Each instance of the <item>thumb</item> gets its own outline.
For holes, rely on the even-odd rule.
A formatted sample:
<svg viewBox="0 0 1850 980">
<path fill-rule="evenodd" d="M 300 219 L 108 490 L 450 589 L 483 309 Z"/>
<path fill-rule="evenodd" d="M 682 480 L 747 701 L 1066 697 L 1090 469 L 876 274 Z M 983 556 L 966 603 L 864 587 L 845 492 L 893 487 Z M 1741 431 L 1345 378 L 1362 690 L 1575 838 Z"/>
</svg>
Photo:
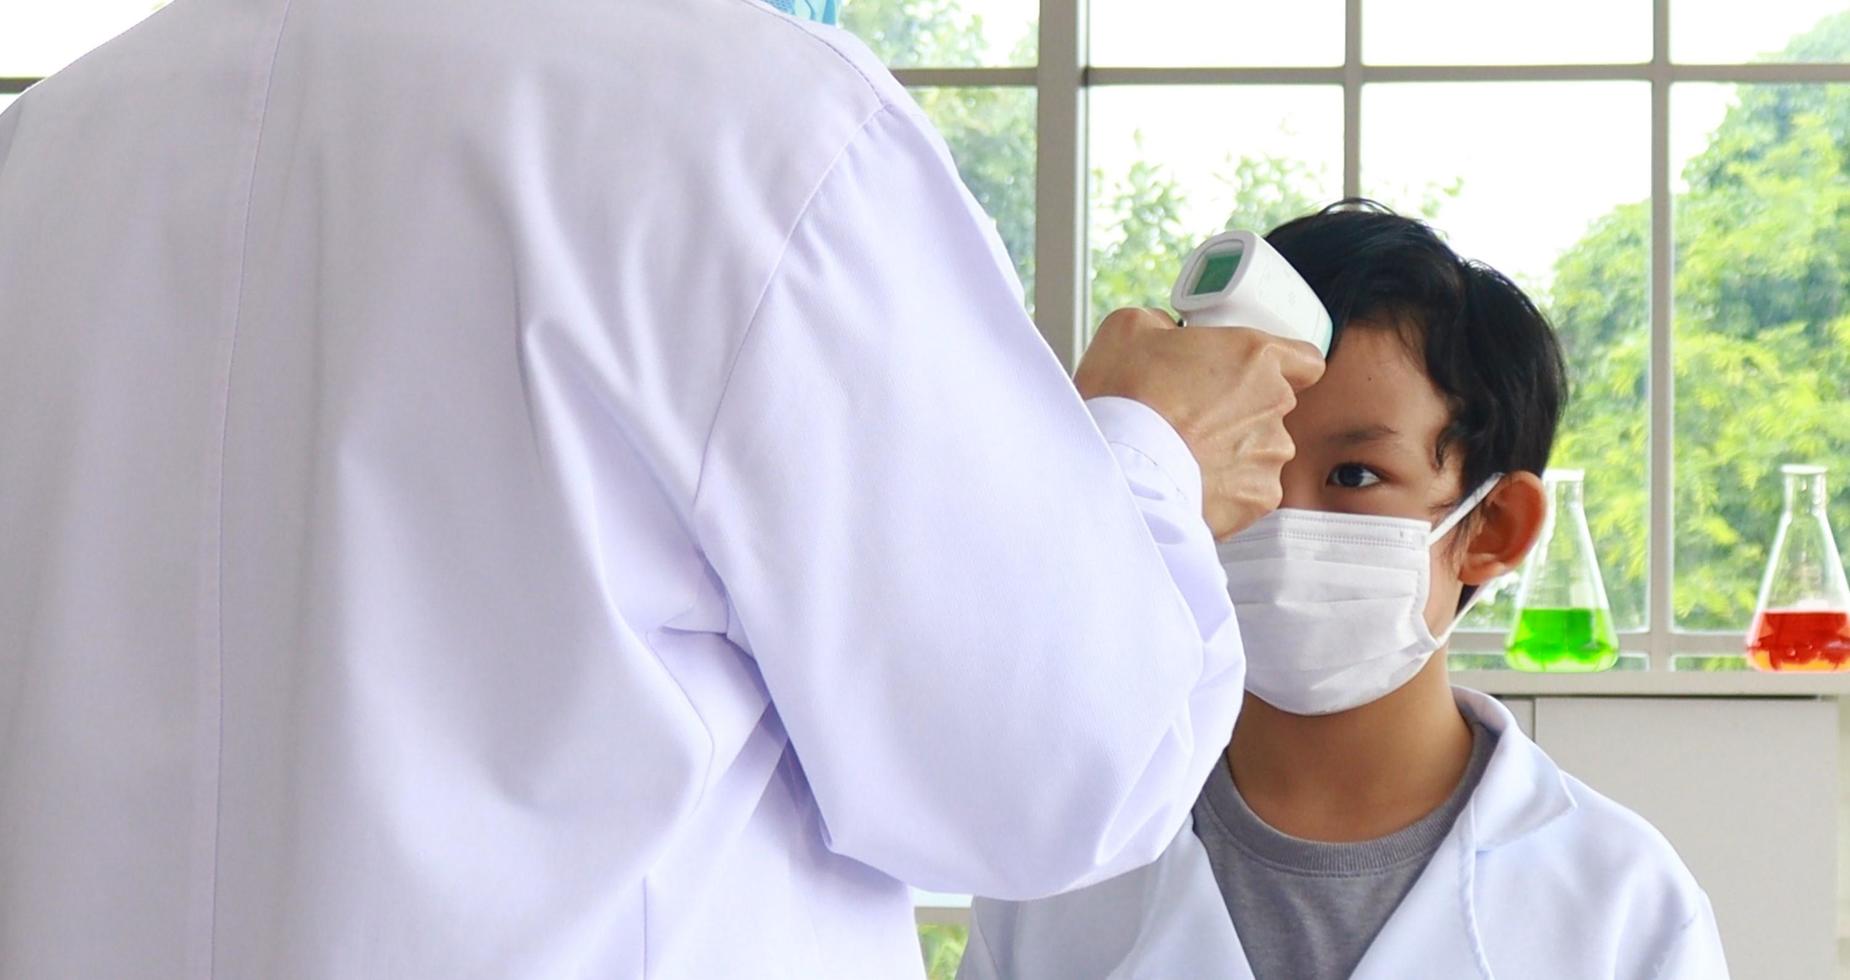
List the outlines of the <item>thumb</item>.
<svg viewBox="0 0 1850 980">
<path fill-rule="evenodd" d="M 1158 329 L 1176 329 L 1182 325 L 1176 315 L 1165 309 L 1153 307 L 1147 307 L 1140 311 L 1144 314 L 1143 319 L 1148 325 Z"/>
<path fill-rule="evenodd" d="M 1325 372 L 1326 362 L 1320 349 L 1308 343 L 1294 340 L 1278 340 L 1275 345 L 1278 355 L 1279 368 L 1284 378 L 1295 391 L 1301 391 L 1315 384 Z"/>
</svg>

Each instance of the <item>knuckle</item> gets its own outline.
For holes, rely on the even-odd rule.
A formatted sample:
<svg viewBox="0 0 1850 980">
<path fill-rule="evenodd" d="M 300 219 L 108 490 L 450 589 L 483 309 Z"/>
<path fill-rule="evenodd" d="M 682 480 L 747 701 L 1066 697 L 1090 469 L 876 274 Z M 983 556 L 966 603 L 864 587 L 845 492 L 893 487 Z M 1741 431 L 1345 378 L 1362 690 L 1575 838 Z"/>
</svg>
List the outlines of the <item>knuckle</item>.
<svg viewBox="0 0 1850 980">
<path fill-rule="evenodd" d="M 1134 330 L 1138 318 L 1137 311 L 1129 309 L 1119 309 L 1108 315 L 1100 324 L 1097 335 L 1102 338 L 1117 338 L 1128 334 Z"/>
</svg>

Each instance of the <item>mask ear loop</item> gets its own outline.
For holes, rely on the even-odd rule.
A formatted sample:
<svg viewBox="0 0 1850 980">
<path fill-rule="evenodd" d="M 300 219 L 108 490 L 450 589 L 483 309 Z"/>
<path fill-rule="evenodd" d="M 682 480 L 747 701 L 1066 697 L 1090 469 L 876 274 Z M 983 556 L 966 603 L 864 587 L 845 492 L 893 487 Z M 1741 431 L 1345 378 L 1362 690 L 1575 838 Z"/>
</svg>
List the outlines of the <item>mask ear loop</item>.
<svg viewBox="0 0 1850 980">
<path fill-rule="evenodd" d="M 1499 485 L 1505 474 L 1497 473 L 1487 479 L 1466 498 L 1444 519 L 1430 531 L 1427 541 L 1428 548 L 1441 540 L 1481 504 Z"/>
<path fill-rule="evenodd" d="M 1441 540 L 1481 504 L 1500 484 L 1505 474 L 1499 473 L 1490 477 L 1433 529 L 1428 538 L 1428 548 Z M 1476 605 L 1485 598 L 1489 590 L 1479 587 L 1472 596 L 1457 612 L 1449 627 L 1437 638 L 1438 646 L 1443 648 Z"/>
</svg>

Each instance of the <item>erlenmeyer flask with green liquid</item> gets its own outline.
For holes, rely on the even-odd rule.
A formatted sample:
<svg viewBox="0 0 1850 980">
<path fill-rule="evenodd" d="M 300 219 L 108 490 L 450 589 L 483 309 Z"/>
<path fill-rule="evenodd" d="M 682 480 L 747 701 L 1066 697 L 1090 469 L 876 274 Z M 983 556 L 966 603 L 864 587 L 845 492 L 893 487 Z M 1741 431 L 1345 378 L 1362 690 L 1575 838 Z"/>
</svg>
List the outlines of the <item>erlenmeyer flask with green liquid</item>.
<svg viewBox="0 0 1850 980">
<path fill-rule="evenodd" d="M 1517 617 L 1506 648 L 1507 661 L 1514 669 L 1541 672 L 1587 672 L 1607 670 L 1617 662 L 1619 651 L 1607 597 L 1584 510 L 1584 471 L 1551 469 L 1543 476 L 1549 495 L 1549 509 L 1538 545 L 1523 568 L 1517 595 Z"/>
</svg>

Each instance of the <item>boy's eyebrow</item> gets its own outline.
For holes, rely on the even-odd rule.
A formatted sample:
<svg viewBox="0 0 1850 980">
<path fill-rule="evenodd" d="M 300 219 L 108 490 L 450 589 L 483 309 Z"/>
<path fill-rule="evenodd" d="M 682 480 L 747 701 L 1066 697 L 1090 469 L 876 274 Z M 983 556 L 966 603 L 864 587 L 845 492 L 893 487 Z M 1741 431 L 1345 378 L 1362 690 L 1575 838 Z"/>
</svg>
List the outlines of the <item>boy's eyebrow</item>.
<svg viewBox="0 0 1850 980">
<path fill-rule="evenodd" d="M 1346 446 L 1352 446 L 1396 440 L 1401 436 L 1400 432 L 1392 427 L 1384 424 L 1377 424 L 1352 429 L 1330 436 L 1329 441 Z"/>
</svg>

